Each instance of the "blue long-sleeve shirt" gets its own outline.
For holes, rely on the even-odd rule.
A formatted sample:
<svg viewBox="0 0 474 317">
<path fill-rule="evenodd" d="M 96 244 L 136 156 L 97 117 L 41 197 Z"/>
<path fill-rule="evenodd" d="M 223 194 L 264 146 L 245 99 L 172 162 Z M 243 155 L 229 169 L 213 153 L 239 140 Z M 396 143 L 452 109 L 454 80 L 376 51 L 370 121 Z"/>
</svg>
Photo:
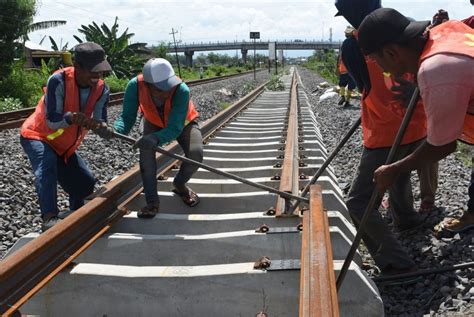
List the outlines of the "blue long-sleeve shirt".
<svg viewBox="0 0 474 317">
<path fill-rule="evenodd" d="M 71 125 L 67 122 L 68 113 L 64 113 L 64 99 L 65 95 L 64 86 L 64 76 L 60 73 L 56 73 L 49 77 L 47 84 L 47 92 L 45 97 L 46 113 L 46 118 L 47 124 L 50 129 L 56 130 L 61 128 L 65 128 Z M 98 101 L 97 101 L 93 111 L 93 120 L 107 122 L 107 106 L 109 99 L 109 89 L 107 85 L 105 85 L 101 96 Z M 80 103 L 80 112 L 84 112 L 86 103 L 90 93 L 90 87 L 84 88 L 79 87 Z"/>
<path fill-rule="evenodd" d="M 177 88 L 173 96 L 171 110 L 168 119 L 167 126 L 154 133 L 159 139 L 158 145 L 162 145 L 170 142 L 176 139 L 183 131 L 188 110 L 188 106 L 190 98 L 190 91 L 188 87 L 185 83 L 181 83 Z M 137 77 L 133 77 L 127 85 L 124 96 L 122 112 L 114 124 L 114 129 L 118 132 L 124 134 L 128 134 L 134 125 L 136 121 L 137 114 L 139 106 L 138 87 L 138 82 Z M 155 103 L 159 112 L 163 112 L 164 103 L 160 104 L 156 102 Z"/>
</svg>

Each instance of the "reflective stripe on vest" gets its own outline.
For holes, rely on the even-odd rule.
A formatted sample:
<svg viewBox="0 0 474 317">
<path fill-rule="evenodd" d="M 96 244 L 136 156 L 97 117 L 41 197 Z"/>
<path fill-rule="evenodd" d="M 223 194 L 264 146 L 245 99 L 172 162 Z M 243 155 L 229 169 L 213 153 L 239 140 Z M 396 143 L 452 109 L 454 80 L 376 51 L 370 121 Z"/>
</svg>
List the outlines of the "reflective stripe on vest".
<svg viewBox="0 0 474 317">
<path fill-rule="evenodd" d="M 76 125 L 72 125 L 68 127 L 55 130 L 49 128 L 46 121 L 46 113 L 47 113 L 45 100 L 46 92 L 39 101 L 34 113 L 23 123 L 20 133 L 24 138 L 38 140 L 48 143 L 58 155 L 63 156 L 66 161 L 77 149 L 88 132 L 87 129 L 81 128 Z M 64 80 L 64 93 L 63 112 L 80 112 L 80 97 L 79 88 L 76 83 L 75 76 L 74 67 L 67 67 L 55 73 L 62 73 Z M 102 95 L 104 87 L 104 82 L 100 79 L 97 84 L 91 88 L 84 110 L 84 114 L 89 118 L 91 117 L 96 104 Z"/>
<path fill-rule="evenodd" d="M 442 53 L 456 54 L 474 58 L 474 30 L 462 22 L 453 20 L 451 20 L 437 26 L 430 30 L 429 34 L 429 38 L 420 57 L 420 64 L 426 59 L 434 55 Z M 466 113 L 462 133 L 459 139 L 467 143 L 474 145 L 474 115 L 472 114 Z M 470 99 L 469 108 L 474 108 L 474 93 L 472 93 Z"/>
<path fill-rule="evenodd" d="M 364 92 L 361 100 L 362 110 L 362 119 L 363 141 L 365 147 L 370 148 L 375 148 L 390 147 L 394 141 L 406 111 L 405 105 L 400 101 L 396 100 L 394 93 L 390 90 L 394 85 L 393 78 L 384 73 L 374 60 L 366 58 L 367 67 L 370 79 L 371 87 L 369 94 Z M 414 142 L 423 138 L 426 136 L 426 117 L 420 100 L 416 106 L 408 127 L 402 140 L 402 144 L 406 144 Z"/>
<path fill-rule="evenodd" d="M 174 87 L 171 92 L 170 97 L 165 100 L 164 107 L 163 117 L 162 119 L 152 99 L 151 94 L 148 87 L 143 79 L 143 75 L 137 75 L 139 107 L 147 121 L 158 127 L 163 128 L 167 127 L 169 115 L 171 111 L 173 98 L 178 87 L 179 86 Z M 184 125 L 185 126 L 196 119 L 199 115 L 190 97 L 189 99 L 187 116 L 185 120 Z"/>
</svg>

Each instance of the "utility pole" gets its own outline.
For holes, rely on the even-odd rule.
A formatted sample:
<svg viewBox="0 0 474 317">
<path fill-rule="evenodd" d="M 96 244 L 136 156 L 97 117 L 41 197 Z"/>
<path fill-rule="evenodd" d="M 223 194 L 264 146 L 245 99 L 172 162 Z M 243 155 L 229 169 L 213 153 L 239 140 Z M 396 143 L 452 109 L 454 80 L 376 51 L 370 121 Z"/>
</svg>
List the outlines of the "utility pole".
<svg viewBox="0 0 474 317">
<path fill-rule="evenodd" d="M 256 39 L 260 39 L 260 32 L 250 32 L 250 39 L 253 39 L 254 41 L 254 80 L 256 80 Z"/>
<path fill-rule="evenodd" d="M 173 27 L 171 33 L 168 33 L 173 36 L 174 46 L 175 50 L 175 54 L 178 67 L 179 77 L 181 77 L 182 79 L 181 73 L 179 59 L 177 51 L 177 46 L 175 37 L 176 36 L 174 35 L 178 33 L 177 29 L 176 32 Z"/>
</svg>

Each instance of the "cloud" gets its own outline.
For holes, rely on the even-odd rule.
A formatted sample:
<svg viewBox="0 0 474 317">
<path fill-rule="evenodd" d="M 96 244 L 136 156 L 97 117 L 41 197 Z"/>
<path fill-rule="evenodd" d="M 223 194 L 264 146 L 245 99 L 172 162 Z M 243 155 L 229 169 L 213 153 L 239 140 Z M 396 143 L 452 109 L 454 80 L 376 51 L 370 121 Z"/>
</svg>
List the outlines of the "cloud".
<svg viewBox="0 0 474 317">
<path fill-rule="evenodd" d="M 323 39 L 328 40 L 330 29 L 332 29 L 333 39 L 337 41 L 343 39 L 343 31 L 348 23 L 341 17 L 334 17 L 336 10 L 332 0 L 306 1 L 259 0 L 251 1 L 210 1 L 206 0 L 186 1 L 162 1 L 140 0 L 133 1 L 115 0 L 78 0 L 71 2 L 64 0 L 42 0 L 34 21 L 58 19 L 68 21 L 65 26 L 34 32 L 30 37 L 32 41 L 39 42 L 44 35 L 50 35 L 58 42 L 69 42 L 69 48 L 77 43 L 71 35 L 80 35 L 77 29 L 94 21 L 98 24 L 106 23 L 109 27 L 118 15 L 121 33 L 128 27 L 129 32 L 135 33 L 132 42 L 146 42 L 152 46 L 163 42 L 167 43 L 173 39 L 170 33 L 172 28 L 178 31 L 177 38 L 185 42 L 234 41 L 243 39 L 248 40 L 249 30 L 261 32 L 262 40 Z M 405 14 L 418 20 L 428 20 L 440 8 L 447 10 L 452 18 L 461 19 L 472 13 L 472 7 L 468 0 L 433 1 L 427 0 L 412 0 L 408 1 L 383 1 L 384 7 L 393 7 Z M 48 46 L 48 40 L 44 41 Z"/>
</svg>

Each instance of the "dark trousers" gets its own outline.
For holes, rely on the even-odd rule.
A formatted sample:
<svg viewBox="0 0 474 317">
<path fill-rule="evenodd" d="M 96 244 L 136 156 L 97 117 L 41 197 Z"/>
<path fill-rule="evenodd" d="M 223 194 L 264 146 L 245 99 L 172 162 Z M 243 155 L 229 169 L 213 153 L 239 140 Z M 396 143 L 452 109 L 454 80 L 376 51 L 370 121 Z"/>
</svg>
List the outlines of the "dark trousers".
<svg viewBox="0 0 474 317">
<path fill-rule="evenodd" d="M 390 266 L 394 268 L 405 268 L 413 266 L 414 264 L 410 257 L 392 233 L 387 224 L 378 211 L 378 205 L 371 212 L 370 216 L 366 224 L 362 238 L 377 265 L 382 270 Z M 353 182 L 346 202 L 348 210 L 354 223 L 357 228 L 366 209 L 371 196 L 375 188 L 375 184 L 373 178 L 374 171 L 379 167 L 384 164 L 391 148 L 386 148 L 372 149 L 364 148 L 356 176 Z M 413 207 L 413 197 L 410 179 L 410 173 L 402 173 L 398 178 L 396 182 L 389 190 L 389 200 L 392 211 L 394 226 L 402 226 L 411 222 L 418 217 Z M 420 142 L 415 142 L 400 147 L 396 156 L 395 161 L 401 159 L 414 151 Z"/>
<path fill-rule="evenodd" d="M 76 152 L 69 158 L 67 163 L 45 142 L 20 137 L 20 142 L 29 159 L 32 166 L 35 177 L 35 187 L 38 195 L 41 214 L 51 213 L 58 214 L 57 199 L 57 184 L 59 183 L 69 196 L 69 202 L 70 210 L 76 210 L 84 205 L 84 198 L 91 194 L 97 181 L 80 156 Z"/>
<path fill-rule="evenodd" d="M 159 201 L 159 197 L 157 191 L 157 181 L 156 177 L 157 169 L 157 165 L 155 157 L 156 153 L 154 150 L 140 150 L 140 170 L 142 178 L 145 196 L 147 204 L 152 204 Z M 203 162 L 203 148 L 201 131 L 200 131 L 198 123 L 192 122 L 185 126 L 181 134 L 177 139 L 177 141 L 183 150 L 186 157 L 199 162 Z M 183 162 L 174 180 L 175 186 L 179 189 L 184 187 L 184 186 L 198 169 L 198 167 Z M 160 128 L 143 119 L 143 134 L 146 135 L 160 130 Z"/>
</svg>

